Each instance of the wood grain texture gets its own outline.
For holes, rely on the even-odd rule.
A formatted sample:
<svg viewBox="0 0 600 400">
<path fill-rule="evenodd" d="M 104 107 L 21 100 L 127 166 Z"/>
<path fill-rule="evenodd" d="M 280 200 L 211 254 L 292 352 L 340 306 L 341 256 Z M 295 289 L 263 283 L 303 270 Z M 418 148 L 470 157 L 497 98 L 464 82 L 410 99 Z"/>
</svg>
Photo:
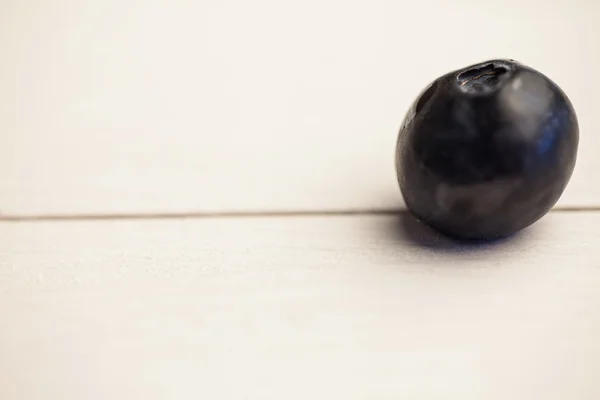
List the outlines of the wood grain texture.
<svg viewBox="0 0 600 400">
<path fill-rule="evenodd" d="M 600 252 L 596 238 L 600 237 L 600 214 L 554 212 L 515 239 L 492 245 L 458 247 L 434 235 L 405 216 L 97 222 L 6 223 L 0 227 L 0 398 L 13 400 L 52 399 L 308 399 L 435 399 L 594 400 L 599 398 L 600 344 Z"/>
<path fill-rule="evenodd" d="M 385 1 L 312 0 L 300 2 L 258 1 L 114 0 L 2 1 L 0 12 L 0 212 L 11 214 L 264 210 L 378 209 L 402 206 L 393 165 L 396 133 L 413 98 L 433 79 L 447 71 L 490 58 L 514 58 L 545 72 L 569 94 L 579 115 L 582 136 L 580 156 L 575 175 L 560 204 L 566 206 L 600 205 L 600 187 L 592 177 L 600 169 L 598 123 L 600 80 L 594 79 L 600 67 L 598 18 L 600 3 L 593 0 L 528 1 L 510 0 L 498 4 L 473 0 Z"/>
</svg>

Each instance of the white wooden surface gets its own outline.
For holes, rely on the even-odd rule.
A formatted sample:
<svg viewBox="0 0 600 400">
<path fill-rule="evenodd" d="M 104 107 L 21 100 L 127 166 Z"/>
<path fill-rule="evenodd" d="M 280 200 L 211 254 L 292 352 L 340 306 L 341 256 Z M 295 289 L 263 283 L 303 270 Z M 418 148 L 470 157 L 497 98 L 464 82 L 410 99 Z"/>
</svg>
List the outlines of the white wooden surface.
<svg viewBox="0 0 600 400">
<path fill-rule="evenodd" d="M 599 3 L 593 0 L 422 1 L 126 0 L 4 0 L 0 2 L 0 362 L 0 400 L 159 399 L 324 399 L 597 400 L 600 396 L 600 212 L 559 210 L 600 208 L 598 110 L 600 56 Z M 405 215 L 295 216 L 294 217 L 139 219 L 13 222 L 10 217 L 177 213 L 312 211 L 379 210 L 402 207 L 393 166 L 396 132 L 413 97 L 432 79 L 454 68 L 493 57 L 515 58 L 546 73 L 568 93 L 578 113 L 581 131 L 579 159 L 573 179 L 556 210 L 516 238 L 489 246 L 459 246 L 431 233 Z"/>
<path fill-rule="evenodd" d="M 537 225 L 510 241 L 489 246 L 456 248 L 405 218 L 392 216 L 151 221 L 125 221 L 0 224 L 0 398 L 9 400 L 52 399 L 434 399 L 594 400 L 600 397 L 600 312 L 599 214 L 554 212 Z"/>
<path fill-rule="evenodd" d="M 600 187 L 588 178 L 600 169 L 600 142 L 597 120 L 600 60 L 599 2 L 595 0 L 517 0 L 495 1 L 468 0 L 386 1 L 309 0 L 305 1 L 181 0 L 5 0 L 0 5 L 0 211 L 6 214 L 52 214 L 264 210 L 397 208 L 403 205 L 394 179 L 393 156 L 397 130 L 411 101 L 431 80 L 447 71 L 487 59 L 502 57 L 517 59 L 546 73 L 569 94 L 578 112 L 581 126 L 581 150 L 575 174 L 560 206 L 596 206 L 600 200 Z"/>
</svg>

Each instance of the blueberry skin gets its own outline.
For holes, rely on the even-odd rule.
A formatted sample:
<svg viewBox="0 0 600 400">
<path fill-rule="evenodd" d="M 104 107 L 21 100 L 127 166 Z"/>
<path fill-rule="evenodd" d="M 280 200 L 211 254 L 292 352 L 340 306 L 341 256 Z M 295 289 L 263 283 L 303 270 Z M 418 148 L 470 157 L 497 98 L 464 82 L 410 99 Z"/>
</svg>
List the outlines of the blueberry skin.
<svg viewBox="0 0 600 400">
<path fill-rule="evenodd" d="M 398 138 L 396 153 L 396 168 L 401 191 L 410 212 L 419 219 L 448 236 L 463 239 L 485 240 L 506 237 L 530 225 L 545 215 L 558 200 L 568 183 L 575 165 L 579 138 L 577 117 L 571 103 L 563 91 L 547 77 L 535 70 L 512 60 L 492 60 L 451 72 L 437 79 L 418 97 L 407 114 Z"/>
</svg>

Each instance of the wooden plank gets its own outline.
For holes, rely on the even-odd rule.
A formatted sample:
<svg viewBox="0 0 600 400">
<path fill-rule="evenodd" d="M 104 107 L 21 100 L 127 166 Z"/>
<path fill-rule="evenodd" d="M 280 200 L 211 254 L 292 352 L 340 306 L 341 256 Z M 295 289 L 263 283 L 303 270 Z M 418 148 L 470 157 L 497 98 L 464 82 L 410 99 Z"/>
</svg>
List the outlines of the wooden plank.
<svg viewBox="0 0 600 400">
<path fill-rule="evenodd" d="M 175 220 L 157 221 L 17 223 L 0 226 L 0 399 L 28 400 L 42 398 L 79 399 L 170 399 L 177 398 L 244 399 L 511 399 L 599 399 L 600 343 L 600 255 L 597 243 L 600 232 L 600 214 L 554 212 L 518 237 L 495 245 L 455 247 L 404 217 L 379 216 L 361 217 Z"/>
<path fill-rule="evenodd" d="M 595 117 L 599 104 L 600 81 L 593 78 L 600 69 L 600 37 L 597 24 L 600 3 L 590 0 L 541 2 L 506 1 L 501 5 L 469 0 L 451 3 L 441 0 L 412 2 L 317 0 L 299 2 L 255 1 L 87 0 L 25 1 L 2 2 L 0 9 L 0 145 L 0 212 L 29 214 L 252 210 L 401 208 L 393 164 L 396 132 L 413 98 L 434 78 L 452 69 L 491 58 L 512 57 L 548 73 L 569 94 L 579 114 L 582 134 L 579 162 L 573 181 L 560 203 L 566 206 L 600 205 L 600 186 L 588 184 L 600 167 L 600 140 Z"/>
</svg>

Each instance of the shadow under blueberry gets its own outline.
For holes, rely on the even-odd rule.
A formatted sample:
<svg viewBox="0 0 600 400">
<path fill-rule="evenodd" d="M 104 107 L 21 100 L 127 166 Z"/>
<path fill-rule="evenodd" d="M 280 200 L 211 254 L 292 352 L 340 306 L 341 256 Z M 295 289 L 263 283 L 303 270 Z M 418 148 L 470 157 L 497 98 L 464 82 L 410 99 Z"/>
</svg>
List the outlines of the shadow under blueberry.
<svg viewBox="0 0 600 400">
<path fill-rule="evenodd" d="M 465 240 L 452 238 L 441 233 L 414 217 L 409 211 L 402 211 L 395 217 L 391 219 L 389 236 L 403 244 L 408 244 L 435 252 L 455 254 L 479 252 L 488 252 L 511 246 L 517 243 L 522 245 L 524 241 L 529 240 L 533 232 L 534 228 L 527 228 L 510 236 L 492 240 Z"/>
</svg>

